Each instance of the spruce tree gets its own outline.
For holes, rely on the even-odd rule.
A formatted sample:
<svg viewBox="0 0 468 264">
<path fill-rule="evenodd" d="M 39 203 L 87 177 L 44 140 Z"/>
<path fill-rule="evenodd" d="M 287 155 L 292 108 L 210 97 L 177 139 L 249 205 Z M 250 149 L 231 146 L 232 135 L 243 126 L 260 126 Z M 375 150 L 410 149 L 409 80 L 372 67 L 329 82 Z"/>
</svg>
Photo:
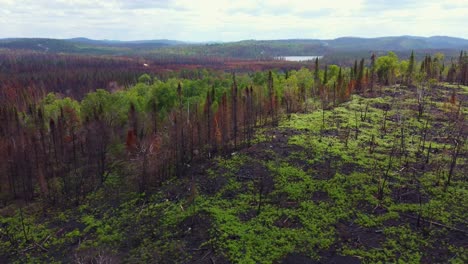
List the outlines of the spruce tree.
<svg viewBox="0 0 468 264">
<path fill-rule="evenodd" d="M 407 75 L 407 84 L 408 86 L 412 84 L 413 73 L 414 69 L 414 52 L 413 50 L 410 56 L 409 63 L 406 75 Z"/>
<path fill-rule="evenodd" d="M 355 60 L 353 69 L 352 70 L 352 74 L 351 79 L 355 79 L 357 78 L 358 68 L 357 64 L 357 60 Z"/>
<path fill-rule="evenodd" d="M 315 65 L 314 78 L 315 84 L 318 85 L 320 80 L 319 77 L 319 71 L 318 56 L 315 61 Z"/>
<path fill-rule="evenodd" d="M 326 85 L 328 81 L 328 67 L 325 67 L 324 75 L 323 84 L 324 85 Z"/>
<path fill-rule="evenodd" d="M 370 68 L 371 66 L 370 84 L 370 91 L 372 94 L 373 90 L 375 81 L 375 67 L 376 55 L 373 53 L 371 57 L 371 63 Z"/>
<path fill-rule="evenodd" d="M 359 93 L 362 92 L 362 86 L 364 74 L 364 58 L 362 58 L 359 65 L 359 69 L 357 75 L 357 90 Z"/>
</svg>

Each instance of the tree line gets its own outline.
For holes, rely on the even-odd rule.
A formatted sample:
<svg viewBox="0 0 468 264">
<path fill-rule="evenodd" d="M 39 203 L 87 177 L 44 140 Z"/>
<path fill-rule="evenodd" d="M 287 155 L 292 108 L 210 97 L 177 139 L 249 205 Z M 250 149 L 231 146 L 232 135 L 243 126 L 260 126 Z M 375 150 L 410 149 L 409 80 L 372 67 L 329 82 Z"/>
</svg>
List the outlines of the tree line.
<svg viewBox="0 0 468 264">
<path fill-rule="evenodd" d="M 217 57 L 213 57 L 185 55 L 147 55 L 143 58 L 139 57 L 100 56 L 88 55 L 54 54 L 20 50 L 0 50 L 0 103 L 15 101 L 15 105 L 23 111 L 27 106 L 27 102 L 32 100 L 36 102 L 41 99 L 50 92 L 59 93 L 77 99 L 81 99 L 88 93 L 100 88 L 112 91 L 122 87 L 128 87 L 134 85 L 140 75 L 149 72 L 161 80 L 166 80 L 176 77 L 188 79 L 199 79 L 207 75 L 207 71 L 232 70 L 243 72 L 262 71 L 267 69 L 276 68 L 284 70 L 297 69 L 307 64 L 275 61 L 250 61 Z"/>
</svg>

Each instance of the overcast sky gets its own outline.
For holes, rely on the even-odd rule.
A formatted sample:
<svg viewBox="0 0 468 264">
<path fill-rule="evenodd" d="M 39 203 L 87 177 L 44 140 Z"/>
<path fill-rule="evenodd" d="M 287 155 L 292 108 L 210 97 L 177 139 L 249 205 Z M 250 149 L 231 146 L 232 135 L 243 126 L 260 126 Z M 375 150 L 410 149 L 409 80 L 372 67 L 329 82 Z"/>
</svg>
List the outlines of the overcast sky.
<svg viewBox="0 0 468 264">
<path fill-rule="evenodd" d="M 468 38 L 468 0 L 300 0 L 269 0 L 265 1 L 249 0 L 155 0 L 58 0 L 0 0 L 0 38 L 11 37 L 44 37 L 59 38 L 86 37 L 96 39 L 136 40 L 141 39 L 172 39 L 190 41 L 231 41 L 247 39 L 330 38 L 345 36 L 376 37 L 381 36 L 412 35 L 423 36 L 443 35 Z"/>
</svg>

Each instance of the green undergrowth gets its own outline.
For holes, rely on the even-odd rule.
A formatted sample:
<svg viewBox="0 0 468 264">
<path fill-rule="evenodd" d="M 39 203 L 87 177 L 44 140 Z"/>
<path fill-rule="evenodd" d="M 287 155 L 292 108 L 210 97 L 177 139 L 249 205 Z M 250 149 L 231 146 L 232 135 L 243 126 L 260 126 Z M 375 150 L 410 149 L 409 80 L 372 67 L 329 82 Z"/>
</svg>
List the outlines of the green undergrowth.
<svg viewBox="0 0 468 264">
<path fill-rule="evenodd" d="M 466 244 L 468 192 L 466 177 L 467 159 L 462 155 L 457 159 L 449 182 L 450 166 L 454 149 L 454 137 L 458 123 L 452 117 L 456 107 L 444 103 L 454 88 L 461 97 L 467 89 L 444 85 L 445 88 L 430 96 L 444 98 L 426 105 L 425 113 L 418 117 L 416 92 L 405 87 L 385 88 L 383 97 L 353 96 L 351 100 L 332 109 L 304 114 L 292 114 L 290 118 L 281 121 L 278 128 L 265 128 L 258 130 L 252 146 L 226 157 L 217 157 L 211 160 L 201 176 L 194 181 L 189 177 L 169 179 L 157 192 L 145 194 L 123 191 L 124 181 L 117 175 L 110 175 L 103 187 L 85 199 L 78 208 L 58 210 L 36 204 L 8 206 L 2 209 L 0 221 L 0 253 L 13 263 L 65 263 L 80 262 L 95 263 L 99 259 L 118 263 L 279 263 L 290 254 L 298 254 L 312 260 L 326 262 L 330 256 L 347 256 L 363 263 L 466 263 L 468 259 Z M 269 135 L 273 131 L 290 133 L 285 142 Z M 459 116 L 467 115 L 467 107 L 462 105 Z M 461 152 L 466 153 L 466 142 L 460 140 Z"/>
</svg>

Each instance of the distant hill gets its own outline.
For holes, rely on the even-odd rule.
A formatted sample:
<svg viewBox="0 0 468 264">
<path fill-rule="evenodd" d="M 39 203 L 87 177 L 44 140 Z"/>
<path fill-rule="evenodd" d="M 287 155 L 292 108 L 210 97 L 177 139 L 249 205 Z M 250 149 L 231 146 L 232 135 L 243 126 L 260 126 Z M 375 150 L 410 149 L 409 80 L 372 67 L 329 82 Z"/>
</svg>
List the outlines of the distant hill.
<svg viewBox="0 0 468 264">
<path fill-rule="evenodd" d="M 0 48 L 17 49 L 38 51 L 49 52 L 76 52 L 76 47 L 73 43 L 69 43 L 65 41 L 56 39 L 49 39 L 35 38 L 31 39 L 23 38 L 13 38 L 9 39 L 0 39 Z"/>
<path fill-rule="evenodd" d="M 141 55 L 164 56 L 168 55 L 191 56 L 213 56 L 249 59 L 269 58 L 277 56 L 294 55 L 325 55 L 337 53 L 376 52 L 395 51 L 404 53 L 413 50 L 423 52 L 428 52 L 437 50 L 455 52 L 461 50 L 468 50 L 468 40 L 460 38 L 441 36 L 426 37 L 408 36 L 396 36 L 394 37 L 364 38 L 352 37 L 343 37 L 329 40 L 309 39 L 263 40 L 246 40 L 235 42 L 218 42 L 194 43 L 165 39 L 129 41 L 109 40 L 96 40 L 85 38 L 57 39 L 37 38 L 18 38 L 0 39 L 0 48 L 28 50 L 55 53 L 89 54 L 108 55 Z"/>
<path fill-rule="evenodd" d="M 341 58 L 349 55 L 354 57 L 363 55 L 367 56 L 370 52 L 383 53 L 390 51 L 394 51 L 400 54 L 408 55 L 413 49 L 420 56 L 427 53 L 431 54 L 439 51 L 445 53 L 450 56 L 459 53 L 460 50 L 468 50 L 468 40 L 459 38 L 447 37 L 426 37 L 400 36 L 398 37 L 364 38 L 350 37 L 344 37 L 330 40 L 310 39 L 263 40 L 246 40 L 242 41 L 199 45 L 192 45 L 188 48 L 183 46 L 168 46 L 154 52 L 157 54 L 175 54 L 206 55 L 247 59 L 252 58 L 260 59 L 281 56 L 305 56 L 318 55 L 329 57 L 339 53 Z"/>
<path fill-rule="evenodd" d="M 97 45 L 112 45 L 119 46 L 144 45 L 166 46 L 179 45 L 186 44 L 186 42 L 165 39 L 149 40 L 122 41 L 118 40 L 95 40 L 87 38 L 84 38 L 80 37 L 82 38 L 77 38 L 65 39 L 65 41 L 72 43 L 77 43 Z"/>
<path fill-rule="evenodd" d="M 106 40 L 96 40 L 85 38 L 59 39 L 38 38 L 10 38 L 6 39 L 0 39 L 0 48 L 4 48 L 16 50 L 30 50 L 42 52 L 57 53 L 87 54 L 116 55 L 129 55 L 137 53 L 146 52 L 158 48 L 184 44 L 184 42 L 172 40 L 152 40 L 130 41 Z"/>
<path fill-rule="evenodd" d="M 468 40 L 460 38 L 437 36 L 425 38 L 426 37 L 402 36 L 397 37 L 390 37 L 368 38 L 344 37 L 325 41 L 329 46 L 331 48 L 339 50 L 407 50 L 430 49 L 466 49 L 468 46 Z"/>
</svg>

